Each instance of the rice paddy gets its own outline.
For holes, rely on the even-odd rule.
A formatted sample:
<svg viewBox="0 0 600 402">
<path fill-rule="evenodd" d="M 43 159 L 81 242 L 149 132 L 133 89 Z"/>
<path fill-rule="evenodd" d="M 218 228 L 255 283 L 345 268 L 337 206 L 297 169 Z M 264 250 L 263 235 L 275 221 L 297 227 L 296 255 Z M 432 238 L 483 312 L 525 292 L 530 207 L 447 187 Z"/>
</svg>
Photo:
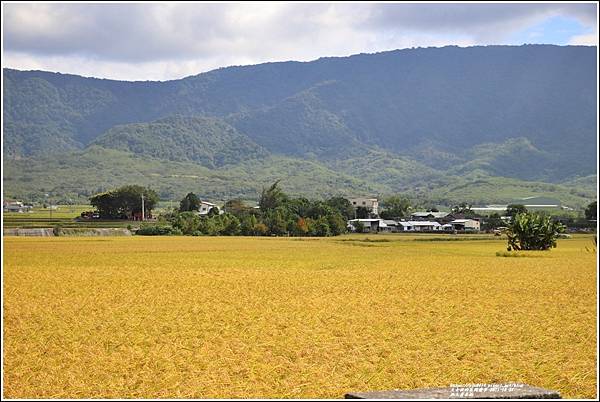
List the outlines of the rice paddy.
<svg viewBox="0 0 600 402">
<path fill-rule="evenodd" d="M 522 382 L 559 391 L 564 398 L 593 398 L 597 397 L 596 255 L 585 251 L 593 240 L 585 235 L 561 240 L 552 251 L 523 253 L 529 258 L 502 258 L 495 254 L 505 250 L 507 240 L 490 238 L 459 241 L 413 241 L 428 238 L 398 235 L 352 236 L 322 239 L 215 237 L 4 238 L 4 398 L 342 398 L 345 392 L 444 386 L 467 383 Z"/>
</svg>

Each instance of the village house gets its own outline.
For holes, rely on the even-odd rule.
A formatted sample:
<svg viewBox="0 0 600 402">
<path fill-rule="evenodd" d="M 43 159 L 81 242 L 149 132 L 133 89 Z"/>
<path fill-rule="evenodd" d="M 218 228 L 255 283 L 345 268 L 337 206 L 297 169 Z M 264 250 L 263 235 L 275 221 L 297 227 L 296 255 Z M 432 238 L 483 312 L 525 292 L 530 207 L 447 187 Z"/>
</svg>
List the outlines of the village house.
<svg viewBox="0 0 600 402">
<path fill-rule="evenodd" d="M 201 203 L 198 210 L 199 211 L 199 215 L 207 215 L 211 209 L 216 207 L 218 209 L 217 205 L 216 204 L 205 201 L 201 201 Z"/>
<path fill-rule="evenodd" d="M 448 223 L 447 225 L 450 225 L 452 230 L 461 231 L 467 231 L 476 232 L 480 231 L 480 224 L 479 220 L 473 219 L 456 219 Z M 447 228 L 449 226 L 443 225 Z"/>
<path fill-rule="evenodd" d="M 392 232 L 392 228 L 385 223 L 383 219 L 353 219 L 348 221 L 348 225 L 347 226 L 348 230 L 353 232 L 357 231 L 356 224 L 359 223 L 363 225 L 362 233 Z"/>
<path fill-rule="evenodd" d="M 357 223 L 362 224 L 362 233 L 376 233 L 381 232 L 394 233 L 417 232 L 427 233 L 446 232 L 480 232 L 480 221 L 476 219 L 463 218 L 450 220 L 444 223 L 443 220 L 452 216 L 446 213 L 445 216 L 438 219 L 443 222 L 432 220 L 402 220 L 398 221 L 394 220 L 386 220 L 378 218 L 362 219 L 353 219 L 348 221 L 347 226 L 350 231 L 355 232 Z"/>
<path fill-rule="evenodd" d="M 379 214 L 378 208 L 379 208 L 378 202 L 378 198 L 352 198 L 348 200 L 350 201 L 355 210 L 360 207 L 365 207 L 371 214 L 378 216 Z"/>
<path fill-rule="evenodd" d="M 397 222 L 399 221 L 387 219 L 389 220 L 384 219 L 383 222 L 386 226 L 389 229 L 386 231 L 393 232 L 398 232 L 399 230 L 399 223 Z"/>
</svg>

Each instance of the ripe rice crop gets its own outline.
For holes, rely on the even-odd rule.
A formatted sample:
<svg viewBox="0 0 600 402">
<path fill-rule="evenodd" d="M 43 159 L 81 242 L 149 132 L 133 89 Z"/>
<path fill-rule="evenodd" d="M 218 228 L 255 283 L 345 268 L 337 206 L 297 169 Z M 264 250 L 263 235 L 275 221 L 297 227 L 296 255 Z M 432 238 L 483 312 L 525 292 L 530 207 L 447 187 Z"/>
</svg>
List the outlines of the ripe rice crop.
<svg viewBox="0 0 600 402">
<path fill-rule="evenodd" d="M 506 240 L 416 241 L 414 236 L 355 235 L 336 238 L 309 239 L 224 237 L 4 238 L 4 398 L 341 398 L 346 392 L 444 386 L 467 383 L 522 382 L 559 391 L 566 398 L 596 398 L 596 255 L 585 251 L 592 237 L 577 236 L 559 241 L 557 248 L 522 258 L 498 258 L 496 252 L 505 250 Z"/>
</svg>

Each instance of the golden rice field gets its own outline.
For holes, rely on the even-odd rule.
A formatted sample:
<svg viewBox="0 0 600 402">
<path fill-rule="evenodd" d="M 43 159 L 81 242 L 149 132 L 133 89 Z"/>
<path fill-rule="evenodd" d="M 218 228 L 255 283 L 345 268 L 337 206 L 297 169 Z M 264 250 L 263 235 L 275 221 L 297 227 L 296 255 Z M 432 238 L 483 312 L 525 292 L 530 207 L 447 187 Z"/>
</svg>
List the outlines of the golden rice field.
<svg viewBox="0 0 600 402">
<path fill-rule="evenodd" d="M 597 385 L 596 256 L 584 249 L 592 245 L 591 236 L 560 240 L 557 248 L 548 252 L 531 252 L 523 258 L 499 257 L 494 253 L 505 250 L 505 240 L 449 241 L 414 241 L 415 237 L 396 235 L 370 237 L 381 241 L 364 242 L 365 234 L 327 239 L 187 237 L 76 238 L 4 238 L 4 398 L 163 398 L 340 398 L 347 392 L 512 381 L 558 390 L 565 398 L 595 398 Z"/>
</svg>

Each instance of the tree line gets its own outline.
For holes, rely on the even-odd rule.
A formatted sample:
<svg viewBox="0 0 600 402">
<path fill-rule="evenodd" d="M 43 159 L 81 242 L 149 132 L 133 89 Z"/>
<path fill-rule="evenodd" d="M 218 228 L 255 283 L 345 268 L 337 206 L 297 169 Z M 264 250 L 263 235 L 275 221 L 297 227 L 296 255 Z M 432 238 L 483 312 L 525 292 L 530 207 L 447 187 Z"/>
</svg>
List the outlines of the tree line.
<svg viewBox="0 0 600 402">
<path fill-rule="evenodd" d="M 304 197 L 291 197 L 282 191 L 278 181 L 261 191 L 257 209 L 246 204 L 241 199 L 234 199 L 226 202 L 221 212 L 216 206 L 205 215 L 198 215 L 201 199 L 191 191 L 180 201 L 178 209 L 161 215 L 155 223 L 143 224 L 137 234 L 229 235 L 264 236 L 270 235 L 283 236 L 334 236 L 347 232 L 346 222 L 351 219 L 376 217 L 367 208 L 360 206 L 355 209 L 349 200 L 340 196 L 324 200 L 310 200 Z M 136 185 L 127 185 L 120 188 L 92 196 L 89 201 L 98 211 L 102 219 L 130 219 L 141 214 L 143 194 L 145 215 L 148 218 L 159 200 L 157 193 L 151 189 Z M 434 207 L 415 206 L 408 197 L 392 196 L 381 201 L 383 209 L 378 216 L 383 219 L 406 219 L 416 207 L 430 212 L 440 212 Z M 498 213 L 493 213 L 484 219 L 482 230 L 492 230 L 507 225 Z M 452 213 L 460 214 L 466 218 L 474 218 L 479 217 L 466 202 L 452 207 Z M 512 218 L 529 212 L 523 205 L 509 205 L 504 215 Z M 593 201 L 585 211 L 586 220 L 596 219 L 597 203 Z"/>
<path fill-rule="evenodd" d="M 144 225 L 138 230 L 137 234 L 231 235 L 260 236 L 335 236 L 346 232 L 346 222 L 354 217 L 355 211 L 349 200 L 342 197 L 333 197 L 325 201 L 307 199 L 303 197 L 293 198 L 281 191 L 279 181 L 262 190 L 257 208 L 249 206 L 239 199 L 226 201 L 222 212 L 215 206 L 204 216 L 197 214 L 201 201 L 195 193 L 189 193 L 182 199 L 178 210 L 169 212 L 160 216 L 156 224 Z"/>
</svg>

